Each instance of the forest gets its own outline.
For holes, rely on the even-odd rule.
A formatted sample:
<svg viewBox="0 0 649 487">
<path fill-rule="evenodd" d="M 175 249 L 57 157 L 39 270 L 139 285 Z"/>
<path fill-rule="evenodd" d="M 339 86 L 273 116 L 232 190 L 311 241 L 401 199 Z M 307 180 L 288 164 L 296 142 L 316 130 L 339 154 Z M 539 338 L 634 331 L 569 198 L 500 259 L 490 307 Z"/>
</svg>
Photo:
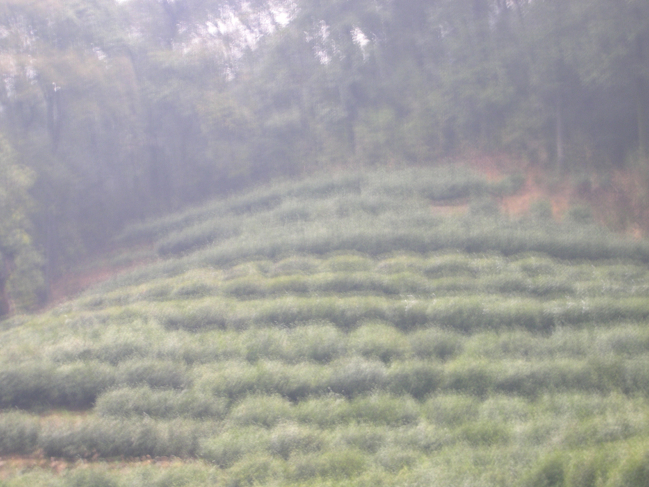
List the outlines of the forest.
<svg viewBox="0 0 649 487">
<path fill-rule="evenodd" d="M 124 225 L 175 211 L 275 179 L 337 170 L 438 165 L 471 152 L 503 152 L 564 174 L 604 174 L 612 168 L 645 168 L 649 149 L 649 4 L 643 0 L 329 0 L 3 0 L 0 4 L 0 273 L 3 313 L 34 308 L 48 300 L 49 283 L 82 256 L 104 248 Z"/>
</svg>

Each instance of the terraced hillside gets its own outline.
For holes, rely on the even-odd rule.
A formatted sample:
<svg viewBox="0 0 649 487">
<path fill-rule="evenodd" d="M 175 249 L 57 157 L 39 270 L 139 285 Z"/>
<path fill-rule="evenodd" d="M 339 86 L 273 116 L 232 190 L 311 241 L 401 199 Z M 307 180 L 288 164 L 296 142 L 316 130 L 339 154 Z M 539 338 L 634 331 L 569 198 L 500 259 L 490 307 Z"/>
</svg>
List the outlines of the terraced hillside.
<svg viewBox="0 0 649 487">
<path fill-rule="evenodd" d="M 107 282 L 46 313 L 12 318 L 0 324 L 0 486 L 245 486 L 249 485 L 468 486 L 649 486 L 649 243 L 613 235 L 590 223 L 586 212 L 577 208 L 560 224 L 551 219 L 543 203 L 524 219 L 509 219 L 499 214 L 497 199 L 517 190 L 519 177 L 492 183 L 460 166 L 321 178 L 277 185 L 129 229 L 119 238 L 123 246 L 154 242 L 158 261 Z M 441 205 L 467 203 L 465 213 L 438 211 Z"/>
</svg>

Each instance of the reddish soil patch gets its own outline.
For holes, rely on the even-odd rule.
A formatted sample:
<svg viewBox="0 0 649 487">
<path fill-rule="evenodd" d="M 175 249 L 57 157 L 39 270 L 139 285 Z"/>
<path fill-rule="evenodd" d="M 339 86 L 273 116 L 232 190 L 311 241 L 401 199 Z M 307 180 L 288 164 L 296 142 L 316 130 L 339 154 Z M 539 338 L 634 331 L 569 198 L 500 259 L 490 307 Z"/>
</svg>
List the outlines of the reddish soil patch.
<svg viewBox="0 0 649 487">
<path fill-rule="evenodd" d="M 554 217 L 559 220 L 573 201 L 572 191 L 568 184 L 555 185 L 552 189 L 549 188 L 544 174 L 542 170 L 522 160 L 514 158 L 505 154 L 495 154 L 491 155 L 481 154 L 472 154 L 468 158 L 470 165 L 483 174 L 491 181 L 497 181 L 511 174 L 520 173 L 525 177 L 525 182 L 522 188 L 514 194 L 500 198 L 499 203 L 502 211 L 509 215 L 522 215 L 529 211 L 531 204 L 538 201 L 548 201 L 551 205 Z"/>
<path fill-rule="evenodd" d="M 601 223 L 616 230 L 624 232 L 636 238 L 641 238 L 649 232 L 649 175 L 637 170 L 619 170 L 612 173 L 609 180 L 603 181 L 596 181 L 589 186 L 581 189 L 581 196 L 592 208 Z"/>
<path fill-rule="evenodd" d="M 84 265 L 80 265 L 78 269 L 68 272 L 51 283 L 50 288 L 50 299 L 47 307 L 58 304 L 74 296 L 93 285 L 110 279 L 116 276 L 152 262 L 152 259 L 147 259 L 141 260 L 124 265 L 111 265 L 108 263 L 101 265 L 92 265 L 97 262 L 106 261 L 111 254 L 95 256 L 87 261 Z M 152 247 L 148 246 L 136 250 L 146 250 Z"/>
<path fill-rule="evenodd" d="M 525 169 L 521 166 L 526 164 L 519 160 L 516 160 L 511 157 L 504 154 L 491 154 L 491 155 L 475 153 L 468 156 L 468 160 L 470 165 L 485 175 L 487 179 L 492 181 L 501 179 L 507 175 Z"/>
<path fill-rule="evenodd" d="M 515 194 L 501 198 L 500 203 L 501 208 L 506 214 L 513 215 L 521 215 L 527 213 L 533 203 L 541 201 L 548 201 L 551 206 L 554 219 L 561 219 L 573 201 L 571 188 L 566 184 L 561 185 L 551 190 L 543 183 L 542 174 L 537 168 L 527 167 L 525 171 L 526 178 L 523 187 Z"/>
</svg>

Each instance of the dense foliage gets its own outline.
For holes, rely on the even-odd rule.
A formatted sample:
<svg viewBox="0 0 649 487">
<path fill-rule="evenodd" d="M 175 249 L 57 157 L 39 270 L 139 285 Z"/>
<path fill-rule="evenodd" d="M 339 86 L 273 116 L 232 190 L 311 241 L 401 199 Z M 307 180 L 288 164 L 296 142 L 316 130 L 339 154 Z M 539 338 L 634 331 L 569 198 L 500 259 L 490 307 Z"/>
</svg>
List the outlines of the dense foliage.
<svg viewBox="0 0 649 487">
<path fill-rule="evenodd" d="M 603 231 L 578 212 L 561 224 L 540 212 L 520 220 L 501 216 L 492 201 L 515 189 L 517 177 L 499 182 L 487 181 L 465 168 L 444 166 L 433 170 L 406 170 L 321 177 L 260 189 L 125 229 L 120 242 L 156 241 L 157 262 L 117 277 L 39 316 L 17 316 L 0 323 L 0 457 L 20 455 L 46 459 L 44 468 L 12 467 L 11 458 L 4 464 L 1 487 L 144 486 L 368 486 L 463 485 L 531 487 L 631 487 L 647 485 L 649 466 L 649 268 L 649 244 Z M 459 199 L 468 203 L 465 211 L 446 217 L 440 208 Z M 71 468 L 59 474 L 50 471 L 62 461 Z"/>
<path fill-rule="evenodd" d="M 126 221 L 159 214 L 274 177 L 342 166 L 426 164 L 471 148 L 511 151 L 540 162 L 557 162 L 560 168 L 580 171 L 646 160 L 649 107 L 649 6 L 642 0 L 615 2 L 603 0 L 409 0 L 343 1 L 127 0 L 4 0 L 0 6 L 0 132 L 15 155 L 17 173 L 31 174 L 32 185 L 20 184 L 16 191 L 29 190 L 35 205 L 20 197 L 15 203 L 31 222 L 19 225 L 29 236 L 20 252 L 0 243 L 4 266 L 23 275 L 3 274 L 5 300 L 23 308 L 43 296 L 42 275 L 48 279 L 87 250 L 100 248 Z M 2 206 L 2 219 L 12 219 L 11 211 Z"/>
</svg>

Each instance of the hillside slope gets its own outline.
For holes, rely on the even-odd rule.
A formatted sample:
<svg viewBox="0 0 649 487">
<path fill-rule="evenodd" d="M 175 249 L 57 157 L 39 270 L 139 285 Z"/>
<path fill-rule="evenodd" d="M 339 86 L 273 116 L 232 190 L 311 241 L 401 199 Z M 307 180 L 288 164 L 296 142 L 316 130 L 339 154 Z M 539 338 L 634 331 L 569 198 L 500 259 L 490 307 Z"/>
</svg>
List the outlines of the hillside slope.
<svg viewBox="0 0 649 487">
<path fill-rule="evenodd" d="M 113 278 L 41 315 L 15 317 L 0 324 L 0 456 L 14 460 L 0 460 L 0 486 L 165 485 L 398 485 L 645 486 L 647 481 L 649 390 L 649 243 L 604 231 L 579 211 L 557 223 L 542 204 L 525 218 L 501 215 L 497 202 L 520 187 L 520 176 L 491 181 L 462 166 L 352 174 L 280 184 L 128 229 L 119 239 L 125 247 L 153 241 L 158 260 Z M 438 208 L 461 202 L 466 212 L 446 214 Z"/>
</svg>

